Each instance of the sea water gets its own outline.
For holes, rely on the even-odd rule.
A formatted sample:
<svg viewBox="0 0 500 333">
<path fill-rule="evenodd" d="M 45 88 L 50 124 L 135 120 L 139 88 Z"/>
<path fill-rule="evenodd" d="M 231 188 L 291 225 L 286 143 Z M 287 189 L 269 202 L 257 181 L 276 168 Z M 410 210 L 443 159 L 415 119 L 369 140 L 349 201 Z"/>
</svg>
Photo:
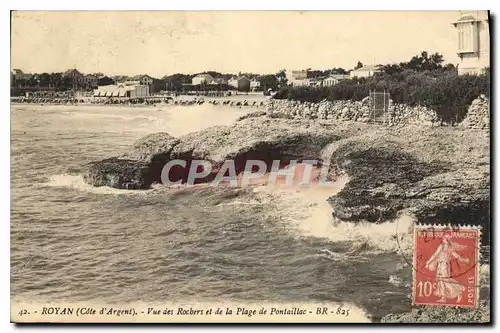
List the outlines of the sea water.
<svg viewBox="0 0 500 333">
<path fill-rule="evenodd" d="M 11 109 L 11 296 L 18 301 L 124 303 L 220 302 L 257 304 L 264 303 L 284 304 L 326 302 L 348 305 L 363 316 L 376 320 L 385 314 L 410 309 L 410 285 L 392 283 L 402 257 L 397 248 L 410 244 L 404 236 L 413 221 L 407 216 L 380 224 L 339 222 L 333 219 L 326 199 L 340 190 L 349 180 L 343 175 L 332 188 L 311 188 L 298 191 L 261 186 L 244 188 L 203 188 L 196 190 L 170 190 L 161 186 L 145 191 L 128 191 L 105 187 L 95 188 L 84 183 L 81 174 L 87 163 L 125 153 L 136 139 L 151 133 L 164 132 L 178 136 L 213 125 L 230 124 L 250 109 L 199 105 L 186 107 L 160 106 L 155 107 L 14 105 Z"/>
</svg>

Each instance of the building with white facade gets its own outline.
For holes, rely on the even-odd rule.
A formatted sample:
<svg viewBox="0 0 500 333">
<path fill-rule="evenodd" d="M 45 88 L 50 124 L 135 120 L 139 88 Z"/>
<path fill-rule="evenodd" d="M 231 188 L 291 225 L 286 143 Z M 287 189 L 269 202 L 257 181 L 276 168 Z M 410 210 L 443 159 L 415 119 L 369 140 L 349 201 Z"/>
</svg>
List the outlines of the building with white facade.
<svg viewBox="0 0 500 333">
<path fill-rule="evenodd" d="M 210 84 L 214 79 L 210 74 L 206 74 L 199 74 L 192 78 L 192 85 L 199 85 L 206 84 Z"/>
<path fill-rule="evenodd" d="M 256 91 L 256 90 L 260 89 L 261 85 L 261 83 L 257 78 L 256 80 L 255 78 L 251 80 L 250 84 L 250 88 L 252 91 Z"/>
<path fill-rule="evenodd" d="M 121 84 L 113 85 L 100 86 L 94 90 L 94 97 L 102 97 L 133 98 L 144 98 L 149 96 L 149 85 L 128 85 L 124 83 L 119 83 Z"/>
<path fill-rule="evenodd" d="M 353 70 L 349 73 L 350 78 L 359 77 L 357 78 L 366 77 L 370 77 L 377 73 L 381 72 L 380 66 L 378 65 L 369 65 Z"/>
<path fill-rule="evenodd" d="M 490 66 L 490 45 L 489 22 L 488 11 L 460 11 L 458 20 L 452 23 L 457 32 L 457 54 L 459 58 L 458 71 L 459 74 L 480 74 L 484 72 L 485 68 Z"/>
<path fill-rule="evenodd" d="M 329 86 L 333 86 L 337 84 L 342 80 L 349 79 L 349 75 L 337 74 L 334 74 L 330 75 L 322 81 L 322 86 L 328 87 Z"/>
<path fill-rule="evenodd" d="M 216 77 L 218 78 L 214 78 L 212 82 L 209 84 L 216 85 L 228 85 L 228 80 L 222 77 Z"/>
<path fill-rule="evenodd" d="M 308 76 L 308 71 L 306 70 L 287 70 L 286 73 L 286 77 L 289 83 L 293 81 L 306 79 Z"/>
</svg>

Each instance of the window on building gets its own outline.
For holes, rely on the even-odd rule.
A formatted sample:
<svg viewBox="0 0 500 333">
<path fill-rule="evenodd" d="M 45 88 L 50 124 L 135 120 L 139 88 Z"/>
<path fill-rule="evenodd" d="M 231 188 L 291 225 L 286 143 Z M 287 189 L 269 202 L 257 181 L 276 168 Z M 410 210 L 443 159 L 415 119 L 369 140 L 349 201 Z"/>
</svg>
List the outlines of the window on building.
<svg viewBox="0 0 500 333">
<path fill-rule="evenodd" d="M 477 29 L 475 25 L 470 23 L 462 23 L 457 26 L 458 34 L 458 51 L 461 53 L 472 52 L 476 51 L 477 44 L 474 40 L 478 38 L 477 33 Z"/>
<path fill-rule="evenodd" d="M 464 32 L 463 25 L 459 25 L 458 30 L 458 45 L 459 51 L 463 50 L 464 48 Z"/>
</svg>

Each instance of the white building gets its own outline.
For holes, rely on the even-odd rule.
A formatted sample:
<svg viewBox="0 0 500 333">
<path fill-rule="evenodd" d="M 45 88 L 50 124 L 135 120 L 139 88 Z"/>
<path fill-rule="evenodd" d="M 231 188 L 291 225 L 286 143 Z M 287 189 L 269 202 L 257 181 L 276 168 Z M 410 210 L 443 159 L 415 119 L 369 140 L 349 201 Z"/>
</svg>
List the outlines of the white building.
<svg viewBox="0 0 500 333">
<path fill-rule="evenodd" d="M 301 80 L 306 79 L 308 75 L 308 71 L 306 70 L 287 70 L 286 73 L 286 77 L 289 83 L 296 80 Z"/>
<path fill-rule="evenodd" d="M 350 75 L 350 78 L 359 77 L 357 78 L 366 77 L 370 77 L 377 73 L 381 72 L 380 66 L 378 65 L 368 65 L 351 71 L 349 75 Z"/>
<path fill-rule="evenodd" d="M 210 83 L 212 85 L 228 85 L 228 80 L 224 79 L 226 78 L 220 77 L 216 77 L 218 78 L 214 78 Z"/>
<path fill-rule="evenodd" d="M 94 97 L 111 97 L 134 98 L 143 98 L 149 96 L 149 85 L 127 85 L 122 83 L 117 85 L 112 85 L 100 86 L 94 90 Z"/>
<path fill-rule="evenodd" d="M 490 46 L 489 23 L 488 11 L 460 11 L 458 20 L 452 23 L 457 31 L 457 53 L 459 58 L 458 71 L 459 74 L 478 74 L 483 73 L 485 68 L 490 66 Z"/>
<path fill-rule="evenodd" d="M 144 74 L 142 74 L 134 76 L 127 81 L 137 81 L 141 84 L 139 85 L 146 85 L 150 86 L 153 84 L 154 80 L 153 78 L 148 75 Z"/>
<path fill-rule="evenodd" d="M 289 85 L 290 83 L 293 87 L 306 86 L 311 86 L 312 83 L 311 80 L 307 78 L 302 78 L 304 79 L 296 79 L 289 81 Z"/>
<path fill-rule="evenodd" d="M 322 81 L 322 86 L 327 86 L 325 87 L 332 86 L 333 86 L 337 84 L 342 80 L 348 79 L 349 77 L 348 75 L 338 74 L 333 74 L 329 76 Z"/>
<path fill-rule="evenodd" d="M 211 83 L 214 79 L 210 74 L 199 74 L 192 78 L 192 85 L 196 85 L 207 84 Z"/>
<path fill-rule="evenodd" d="M 253 79 L 252 81 L 251 79 L 250 86 L 251 90 L 254 91 L 260 89 L 261 86 L 261 82 L 257 79 Z"/>
</svg>

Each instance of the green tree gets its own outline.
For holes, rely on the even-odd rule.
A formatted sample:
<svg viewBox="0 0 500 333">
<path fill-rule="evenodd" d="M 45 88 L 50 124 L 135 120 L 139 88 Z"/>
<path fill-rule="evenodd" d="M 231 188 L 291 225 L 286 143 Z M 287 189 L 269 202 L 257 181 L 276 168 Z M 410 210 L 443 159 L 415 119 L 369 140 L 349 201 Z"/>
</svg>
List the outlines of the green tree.
<svg viewBox="0 0 500 333">
<path fill-rule="evenodd" d="M 180 91 L 183 89 L 183 85 L 186 84 L 190 84 L 192 79 L 195 75 L 190 75 L 179 73 L 176 74 L 164 77 L 165 82 L 166 84 L 166 88 L 167 90 Z"/>
<path fill-rule="evenodd" d="M 276 77 L 278 81 L 279 86 L 285 86 L 287 83 L 286 71 L 284 68 L 276 73 Z"/>
<path fill-rule="evenodd" d="M 111 78 L 107 76 L 103 76 L 98 79 L 98 86 L 112 85 L 116 82 Z"/>
<path fill-rule="evenodd" d="M 263 75 L 258 78 L 259 83 L 260 81 L 261 87 L 265 92 L 268 89 L 276 89 L 278 86 L 278 80 L 276 76 L 274 75 Z"/>
</svg>

